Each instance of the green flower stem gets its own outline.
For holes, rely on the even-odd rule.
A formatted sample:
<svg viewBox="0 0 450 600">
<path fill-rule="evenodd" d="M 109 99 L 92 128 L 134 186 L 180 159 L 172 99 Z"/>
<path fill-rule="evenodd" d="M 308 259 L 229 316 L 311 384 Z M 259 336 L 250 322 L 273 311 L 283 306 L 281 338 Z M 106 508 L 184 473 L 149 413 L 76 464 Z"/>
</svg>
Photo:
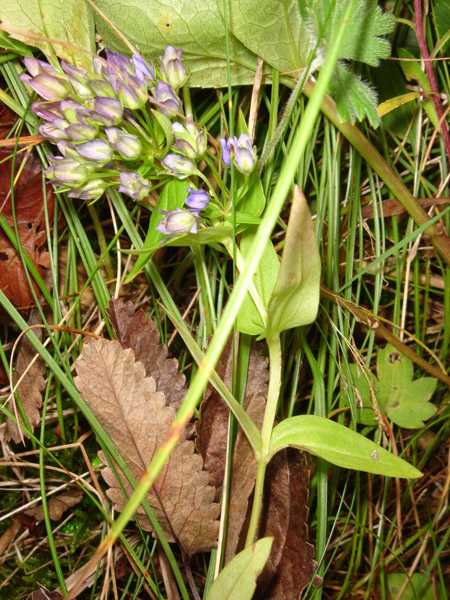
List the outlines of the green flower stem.
<svg viewBox="0 0 450 600">
<path fill-rule="evenodd" d="M 95 207 L 92 203 L 88 203 L 87 205 L 90 217 L 91 217 L 97 237 L 101 253 L 104 257 L 104 262 L 107 275 L 109 280 L 114 280 L 114 272 L 111 263 L 110 256 L 106 251 L 107 245 L 104 233 Z"/>
<path fill-rule="evenodd" d="M 368 163 L 389 188 L 396 198 L 419 226 L 423 225 L 429 221 L 429 216 L 403 182 L 383 157 L 357 127 L 348 122 L 342 122 L 339 118 L 334 101 L 326 94 L 322 101 L 321 109 L 323 113 L 347 139 Z M 437 252 L 448 265 L 450 265 L 450 239 L 445 233 L 437 222 L 428 228 L 425 232 Z M 317 84 L 309 80 L 304 87 L 304 92 L 308 97 L 312 95 Z"/>
<path fill-rule="evenodd" d="M 269 335 L 266 340 L 268 346 L 270 363 L 270 377 L 268 389 L 268 394 L 262 429 L 261 433 L 262 443 L 260 456 L 257 459 L 257 470 L 252 510 L 245 547 L 247 548 L 253 544 L 256 538 L 258 525 L 262 506 L 265 475 L 267 465 L 270 459 L 270 441 L 278 403 L 281 386 L 282 360 L 280 337 L 278 333 L 274 333 Z"/>
</svg>

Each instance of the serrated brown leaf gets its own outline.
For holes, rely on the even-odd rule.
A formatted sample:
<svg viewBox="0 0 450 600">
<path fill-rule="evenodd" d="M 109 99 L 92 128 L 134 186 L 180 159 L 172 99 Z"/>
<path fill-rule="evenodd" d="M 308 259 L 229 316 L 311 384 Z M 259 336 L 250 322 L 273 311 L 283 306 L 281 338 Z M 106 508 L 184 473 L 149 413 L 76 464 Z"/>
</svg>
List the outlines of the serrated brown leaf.
<svg viewBox="0 0 450 600">
<path fill-rule="evenodd" d="M 22 245 L 38 271 L 42 275 L 43 269 L 49 267 L 49 255 L 45 248 L 46 239 L 44 197 L 43 193 L 41 163 L 37 156 L 33 153 L 28 157 L 18 180 L 14 186 L 14 207 L 19 237 Z M 32 294 L 21 259 L 6 235 L 0 227 L 0 287 L 11 302 L 18 307 L 28 307 L 33 301 Z M 11 160 L 4 160 L 0 165 L 0 211 L 10 226 L 14 229 L 13 206 L 11 200 Z M 49 185 L 47 191 L 47 210 L 50 217 L 53 215 L 54 193 Z M 17 174 L 22 162 L 22 155 L 17 155 L 13 175 Z M 11 157 L 10 153 L 0 151 L 0 160 Z M 36 292 L 38 286 L 34 285 Z"/>
<path fill-rule="evenodd" d="M 200 404 L 199 419 L 196 425 L 196 446 L 198 451 L 204 459 L 204 469 L 209 473 L 211 482 L 216 488 L 216 501 L 220 498 L 225 468 L 229 417 L 229 410 L 227 405 L 220 395 L 212 386 L 208 386 L 204 401 Z M 269 378 L 269 373 L 267 369 L 268 359 L 262 356 L 262 345 L 256 344 L 252 348 L 249 360 L 247 380 L 244 404 L 246 411 L 250 400 L 256 396 L 265 398 L 267 394 L 267 382 Z M 216 372 L 230 390 L 232 385 L 233 344 L 230 337 L 216 367 Z M 261 417 L 264 412 L 264 406 L 260 407 Z"/>
<path fill-rule="evenodd" d="M 266 472 L 263 507 L 262 509 L 258 537 L 273 536 L 274 540 L 269 558 L 260 576 L 255 596 L 262 600 L 284 600 L 288 598 L 300 598 L 301 593 L 313 578 L 317 565 L 314 559 L 314 546 L 308 543 L 308 494 L 309 472 L 307 468 L 305 456 L 295 449 L 288 448 L 277 453 L 269 464 Z"/>
<path fill-rule="evenodd" d="M 39 424 L 41 419 L 40 410 L 42 403 L 42 392 L 45 387 L 45 366 L 39 355 L 30 367 L 30 364 L 36 356 L 36 352 L 26 337 L 22 337 L 15 365 L 14 381 L 18 381 L 26 371 L 24 378 L 17 388 L 17 393 L 21 401 L 23 410 L 32 429 Z M 10 419 L 7 419 L 4 437 L 5 441 L 13 440 L 16 444 L 22 440 L 21 434 L 24 437 L 28 437 L 25 431 L 21 431 L 18 425 Z M 15 405 L 15 398 L 10 398 L 8 405 L 8 410 L 15 415 L 19 422 L 23 422 L 20 412 Z M 30 313 L 29 325 L 37 324 L 41 320 L 37 310 Z M 40 329 L 36 328 L 34 329 L 36 336 L 40 338 Z"/>
<path fill-rule="evenodd" d="M 124 303 L 121 299 L 115 299 L 110 301 L 107 311 L 116 337 L 124 349 L 131 348 L 134 352 L 136 361 L 141 362 L 144 366 L 146 376 L 154 377 L 157 389 L 165 394 L 167 402 L 177 411 L 180 406 L 186 393 L 184 375 L 178 373 L 178 361 L 174 358 L 168 359 L 168 350 L 166 346 L 160 343 L 160 337 L 156 322 L 146 317 L 142 308 L 136 312 L 134 306 L 131 302 Z"/>
<path fill-rule="evenodd" d="M 83 498 L 83 492 L 79 489 L 75 489 L 64 492 L 56 497 L 51 497 L 48 501 L 47 506 L 50 520 L 59 520 L 65 512 L 77 504 L 80 503 Z M 44 520 L 44 513 L 42 505 L 38 505 L 23 512 L 27 515 L 33 517 L 38 521 Z"/>
<path fill-rule="evenodd" d="M 174 408 L 167 406 L 164 394 L 157 390 L 154 378 L 145 376 L 144 364 L 135 361 L 133 350 L 123 349 L 118 342 L 99 339 L 86 344 L 76 366 L 78 375 L 75 382 L 84 399 L 119 451 L 136 479 L 140 480 L 151 461 L 155 452 L 165 440 L 175 414 Z M 208 475 L 202 469 L 202 458 L 194 453 L 194 442 L 186 440 L 183 432 L 180 439 L 156 480 L 147 497 L 169 541 L 178 543 L 187 555 L 209 550 L 217 543 L 219 505 L 213 502 L 214 490 L 209 484 Z M 110 467 L 105 467 L 101 473 L 109 487 L 107 494 L 118 510 L 122 511 L 127 501 Z M 142 526 L 145 530 L 151 530 L 151 526 L 142 508 L 138 508 L 137 515 Z M 125 477 L 121 475 L 121 481 L 129 496 L 132 490 Z M 106 463 L 105 457 L 100 453 L 101 458 Z"/>
</svg>

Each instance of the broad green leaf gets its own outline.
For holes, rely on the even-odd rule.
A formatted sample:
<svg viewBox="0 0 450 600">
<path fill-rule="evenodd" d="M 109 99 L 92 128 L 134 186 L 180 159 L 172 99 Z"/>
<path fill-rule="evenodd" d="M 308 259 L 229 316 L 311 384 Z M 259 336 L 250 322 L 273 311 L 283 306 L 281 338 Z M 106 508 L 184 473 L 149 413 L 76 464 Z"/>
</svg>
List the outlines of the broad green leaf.
<svg viewBox="0 0 450 600">
<path fill-rule="evenodd" d="M 263 252 L 257 269 L 253 278 L 254 287 L 259 296 L 262 301 L 263 307 L 266 311 L 273 291 L 280 267 L 279 259 L 270 239 Z M 267 323 L 262 317 L 258 308 L 249 292 L 247 292 L 237 317 L 236 326 L 238 331 L 252 335 L 261 335 L 265 332 Z M 240 251 L 244 260 L 247 255 L 251 247 L 256 231 L 256 227 L 251 227 L 241 234 Z"/>
<path fill-rule="evenodd" d="M 401 600 L 435 600 L 436 597 L 433 590 L 433 585 L 431 579 L 419 573 L 413 573 L 410 578 L 406 573 L 400 572 L 396 573 L 388 573 L 386 577 L 387 583 L 391 598 L 396 599 L 401 588 L 402 588 L 406 579 L 408 582 L 401 596 Z"/>
<path fill-rule="evenodd" d="M 305 415 L 287 418 L 275 427 L 272 433 L 270 448 L 271 455 L 288 446 L 307 451 L 324 459 L 331 463 L 342 467 L 364 471 L 371 473 L 395 477 L 416 478 L 422 475 L 415 467 L 384 449 L 370 440 L 340 424 L 325 418 L 311 415 Z"/>
<path fill-rule="evenodd" d="M 232 237 L 232 227 L 216 225 L 216 226 L 208 227 L 204 229 L 199 229 L 198 233 L 192 234 L 188 234 L 173 239 L 169 239 L 164 243 L 169 246 L 188 246 L 205 245 L 223 242 L 223 241 Z"/>
<path fill-rule="evenodd" d="M 255 170 L 250 176 L 247 186 L 247 188 L 242 197 L 238 201 L 236 206 L 241 212 L 250 214 L 256 217 L 259 217 L 265 208 L 266 200 L 260 174 Z"/>
<path fill-rule="evenodd" d="M 379 382 L 377 398 L 381 408 L 393 422 L 402 427 L 411 428 L 420 428 L 424 426 L 424 422 L 435 414 L 437 408 L 429 402 L 437 384 L 437 378 L 426 377 L 413 381 L 413 365 L 411 360 L 398 352 L 392 345 L 387 345 L 384 349 L 378 350 L 377 365 L 377 371 Z"/>
<path fill-rule="evenodd" d="M 96 52 L 95 44 L 94 21 L 92 15 L 92 10 L 86 0 L 1 0 L 0 5 L 0 20 L 12 37 L 41 49 L 46 56 L 50 57 L 55 54 L 71 64 L 75 58 L 76 66 L 92 71 L 92 54 Z M 44 38 L 54 39 L 63 42 L 65 45 L 47 43 Z M 28 33 L 41 37 L 42 39 L 30 38 Z"/>
<path fill-rule="evenodd" d="M 24 56 L 32 56 L 32 53 L 29 47 L 24 44 L 18 40 L 12 39 L 14 38 L 10 36 L 4 31 L 0 31 L 0 47 L 11 51 Z"/>
<path fill-rule="evenodd" d="M 174 210 L 183 206 L 187 196 L 187 188 L 189 184 L 187 181 L 173 178 L 163 188 L 151 216 L 148 231 L 142 249 L 148 249 L 149 253 L 140 254 L 133 268 L 127 277 L 126 282 L 130 282 L 143 268 L 147 262 L 151 259 L 154 253 L 159 247 L 164 235 L 155 229 L 164 216 L 158 210 Z"/>
<path fill-rule="evenodd" d="M 108 0 L 98 0 L 96 4 L 106 16 L 120 31 L 130 43 L 134 46 L 147 58 L 151 60 L 164 52 L 164 48 L 169 44 L 183 50 L 183 61 L 190 71 L 189 86 L 218 87 L 227 85 L 227 61 L 225 28 L 223 19 L 217 7 L 222 3 L 215 0 L 191 0 L 187 2 L 177 2 L 173 0 L 127 0 L 127 2 L 112 2 Z M 233 85 L 253 83 L 257 57 L 231 34 L 230 39 L 231 77 Z M 95 15 L 96 25 L 105 45 L 113 50 L 130 54 L 129 49 L 100 16 Z"/>
<path fill-rule="evenodd" d="M 257 578 L 266 563 L 269 556 L 273 540 L 271 536 L 259 540 L 253 545 L 237 554 L 224 568 L 213 583 L 207 595 L 205 600 L 251 600 L 255 591 Z"/>
<path fill-rule="evenodd" d="M 295 186 L 283 253 L 277 280 L 270 300 L 268 309 L 267 332 L 276 333 L 313 322 L 317 315 L 320 293 L 321 262 L 314 227 L 308 205 L 302 192 Z"/>
<path fill-rule="evenodd" d="M 297 0 L 244 0 L 227 0 L 229 26 L 231 31 L 243 44 L 267 63 L 281 72 L 290 72 L 302 69 L 307 65 L 314 46 L 313 40 L 300 16 Z M 217 3 L 219 9 L 223 15 L 222 1 Z"/>
</svg>

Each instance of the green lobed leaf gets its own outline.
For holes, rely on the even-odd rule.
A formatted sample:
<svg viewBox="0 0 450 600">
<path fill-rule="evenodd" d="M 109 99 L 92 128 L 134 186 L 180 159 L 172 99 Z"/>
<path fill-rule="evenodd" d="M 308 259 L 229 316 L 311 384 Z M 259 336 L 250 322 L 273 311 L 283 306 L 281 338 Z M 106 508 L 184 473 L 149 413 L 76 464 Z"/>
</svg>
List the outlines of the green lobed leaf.
<svg viewBox="0 0 450 600">
<path fill-rule="evenodd" d="M 280 72 L 291 72 L 305 67 L 314 48 L 314 44 L 311 36 L 300 15 L 297 0 L 235 0 L 227 0 L 227 11 L 230 30 L 242 43 L 254 53 Z M 222 2 L 218 1 L 217 5 L 223 14 Z"/>
<path fill-rule="evenodd" d="M 270 447 L 270 455 L 272 456 L 281 449 L 289 446 L 298 448 L 309 452 L 320 457 L 337 466 L 378 474 L 395 477 L 416 478 L 422 475 L 417 469 L 402 459 L 392 454 L 370 440 L 344 426 L 325 418 L 311 415 L 305 415 L 287 418 L 273 429 Z"/>
<path fill-rule="evenodd" d="M 314 321 L 318 310 L 320 295 L 321 261 L 310 211 L 304 195 L 297 186 L 295 186 L 283 253 L 277 280 L 268 307 L 267 333 L 279 333 L 284 330 L 308 324 Z"/>
<path fill-rule="evenodd" d="M 54 54 L 70 63 L 75 59 L 76 65 L 89 71 L 92 70 L 92 55 L 96 52 L 95 43 L 94 21 L 91 8 L 86 0 L 1 0 L 0 5 L 0 20 L 7 29 L 15 30 L 20 33 L 9 31 L 10 36 L 38 48 L 49 58 Z M 67 45 L 51 44 L 43 40 L 29 37 L 27 33 L 64 42 Z M 68 43 L 74 47 L 68 47 Z"/>
<path fill-rule="evenodd" d="M 109 20 L 115 25 L 131 44 L 137 48 L 147 59 L 152 60 L 164 52 L 164 48 L 170 44 L 183 50 L 183 61 L 190 71 L 189 85 L 203 87 L 219 87 L 227 85 L 227 61 L 225 27 L 223 19 L 218 8 L 222 3 L 215 0 L 191 0 L 187 2 L 178 2 L 174 0 L 127 0 L 127 2 L 112 2 L 108 0 L 98 0 L 96 4 Z M 233 85 L 253 83 L 257 57 L 231 34 L 230 39 L 231 78 Z M 99 15 L 95 15 L 96 25 L 105 45 L 113 50 L 129 54 L 130 50 Z"/>
<path fill-rule="evenodd" d="M 267 537 L 259 540 L 253 545 L 237 554 L 224 568 L 213 583 L 207 595 L 205 600 L 251 600 L 255 591 L 257 579 L 268 559 L 273 541 L 273 537 Z"/>
<path fill-rule="evenodd" d="M 160 194 L 151 216 L 148 231 L 142 249 L 148 249 L 149 253 L 140 254 L 135 264 L 126 279 L 126 283 L 130 282 L 143 268 L 160 246 L 164 235 L 155 229 L 164 216 L 158 210 L 174 210 L 183 206 L 187 197 L 187 188 L 189 184 L 186 180 L 174 179 L 165 184 Z"/>
<path fill-rule="evenodd" d="M 254 276 L 253 281 L 255 289 L 262 301 L 264 308 L 267 309 L 277 278 L 280 266 L 279 259 L 271 241 L 269 240 L 261 256 L 259 264 Z M 256 305 L 249 292 L 247 292 L 236 320 L 236 327 L 238 331 L 252 335 L 262 335 L 266 330 L 267 323 L 263 319 Z M 241 236 L 240 252 L 245 259 L 251 247 L 256 231 L 256 227 L 249 227 Z"/>
<path fill-rule="evenodd" d="M 377 372 L 379 381 L 377 399 L 382 409 L 393 422 L 402 427 L 409 428 L 420 428 L 424 426 L 424 422 L 436 413 L 436 407 L 429 401 L 435 390 L 437 383 L 437 378 L 426 377 L 413 381 L 413 365 L 411 360 L 398 352 L 393 345 L 388 344 L 385 348 L 378 351 L 377 364 Z"/>
</svg>

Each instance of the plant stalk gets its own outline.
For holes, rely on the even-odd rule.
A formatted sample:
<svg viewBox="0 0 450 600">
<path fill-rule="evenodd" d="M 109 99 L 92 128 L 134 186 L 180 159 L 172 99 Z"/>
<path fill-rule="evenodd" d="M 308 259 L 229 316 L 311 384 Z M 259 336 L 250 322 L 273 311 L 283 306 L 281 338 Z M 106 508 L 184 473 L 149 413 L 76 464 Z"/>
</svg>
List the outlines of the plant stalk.
<svg viewBox="0 0 450 600">
<path fill-rule="evenodd" d="M 263 498 L 265 474 L 267 465 L 270 459 L 270 444 L 273 426 L 275 419 L 281 385 L 282 363 L 282 358 L 280 337 L 278 333 L 274 333 L 269 335 L 266 339 L 269 351 L 270 369 L 270 375 L 267 400 L 261 434 L 262 441 L 261 454 L 257 458 L 257 470 L 253 502 L 252 511 L 246 541 L 246 548 L 252 545 L 256 539 L 259 520 L 262 506 Z"/>
</svg>

